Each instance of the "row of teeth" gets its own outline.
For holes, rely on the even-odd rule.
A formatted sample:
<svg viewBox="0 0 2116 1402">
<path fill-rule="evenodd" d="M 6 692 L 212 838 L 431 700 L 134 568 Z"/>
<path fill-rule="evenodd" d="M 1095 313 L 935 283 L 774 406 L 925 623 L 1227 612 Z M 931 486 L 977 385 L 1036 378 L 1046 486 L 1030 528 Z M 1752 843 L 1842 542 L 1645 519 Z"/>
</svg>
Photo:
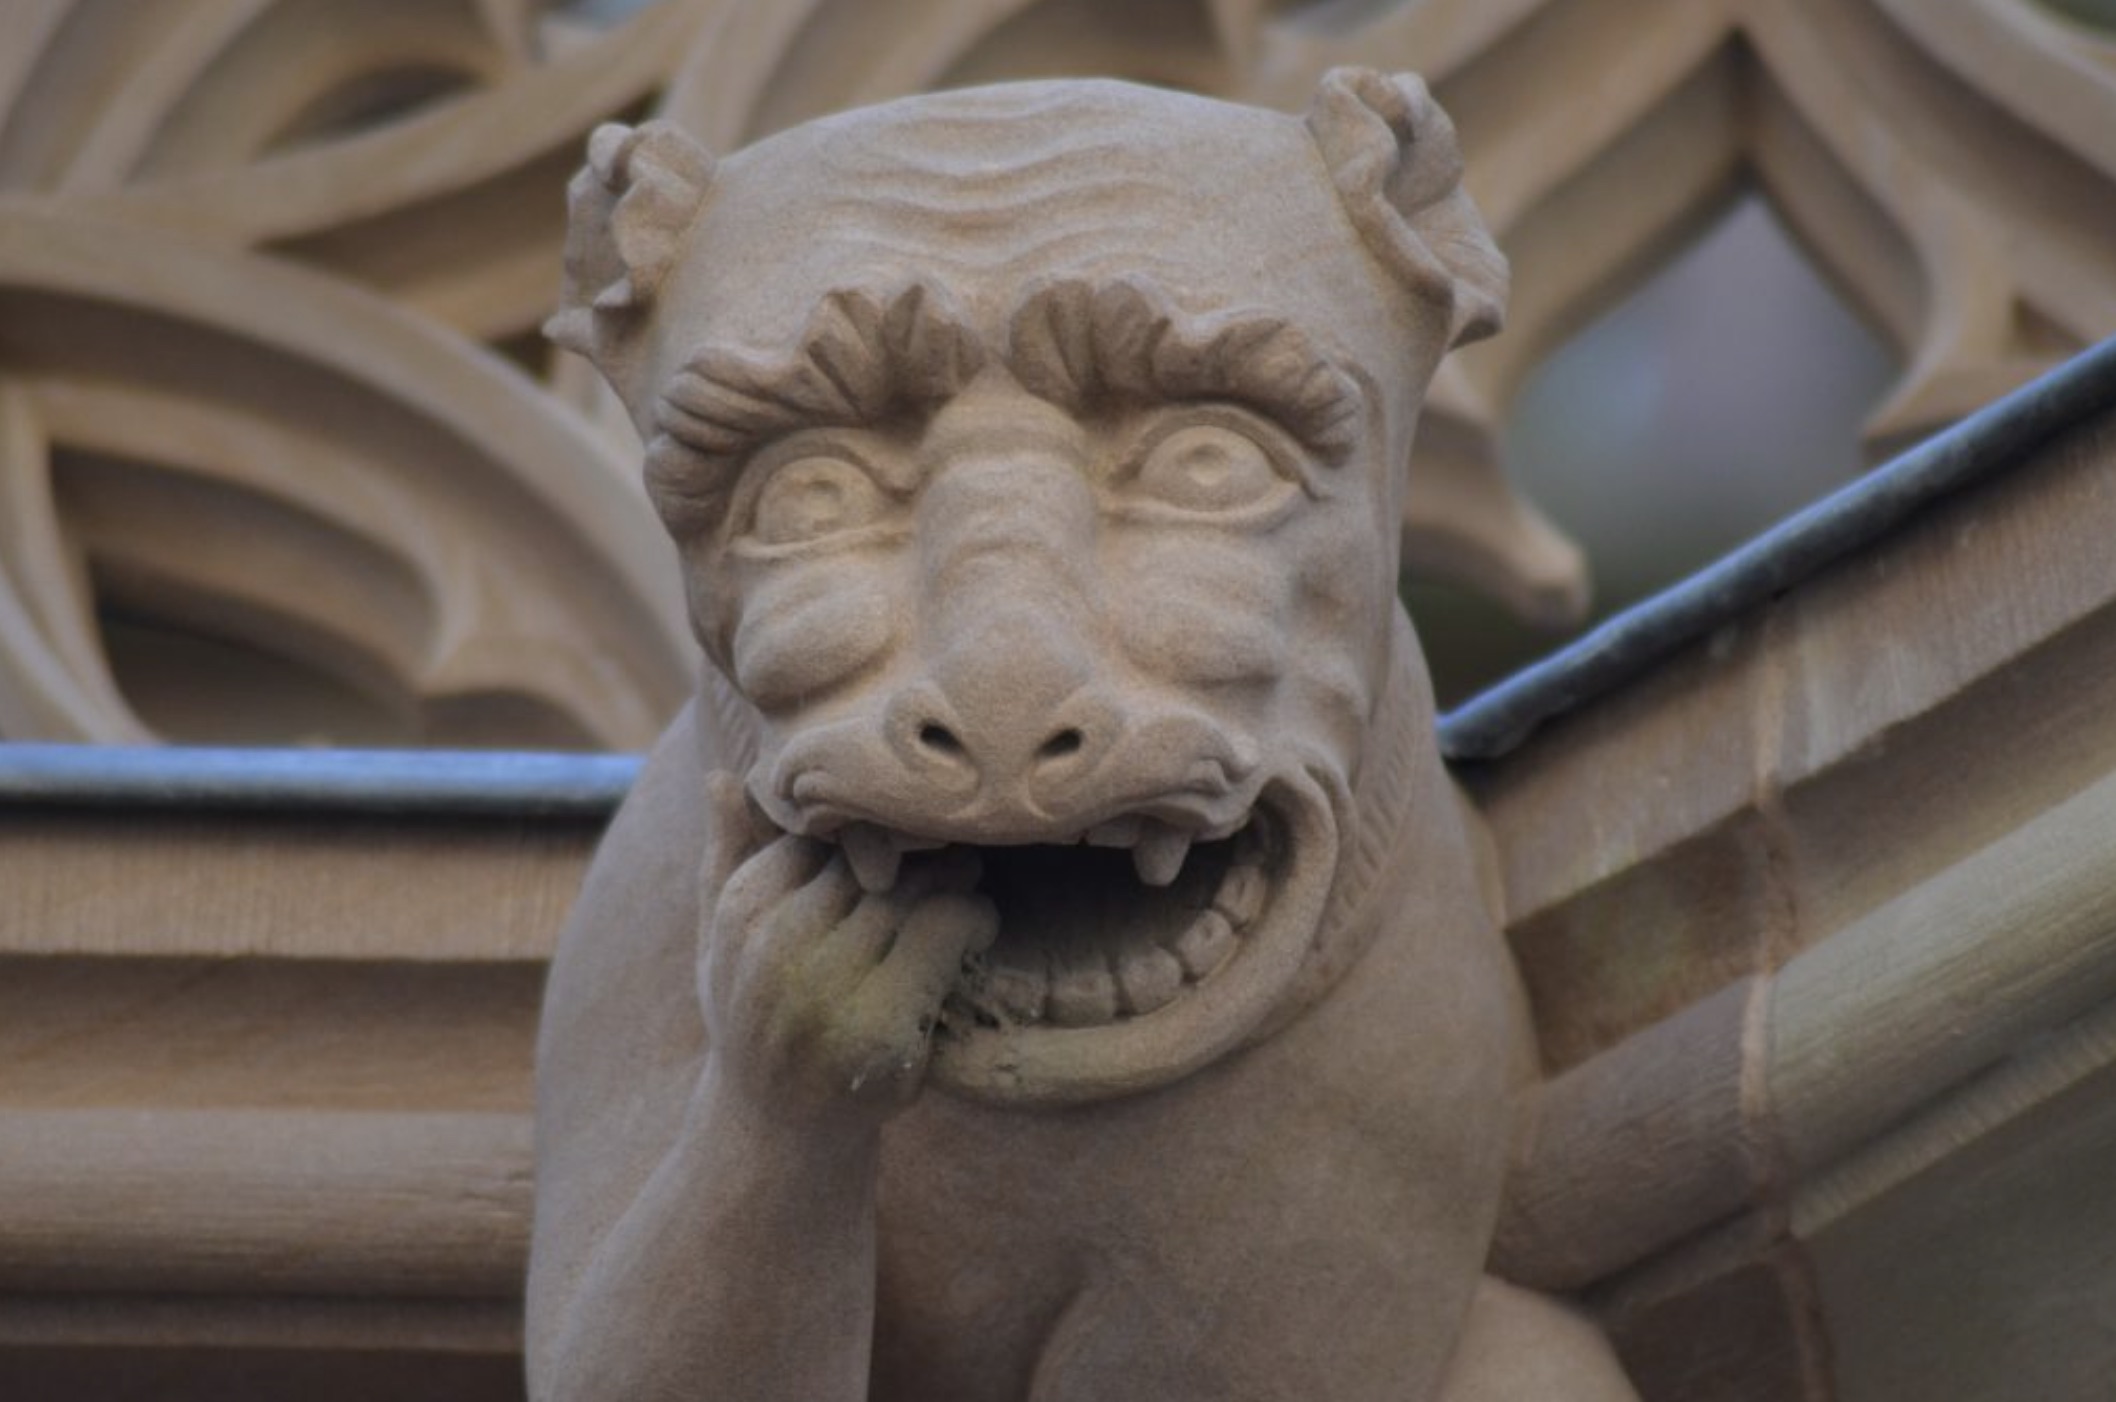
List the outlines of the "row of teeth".
<svg viewBox="0 0 2116 1402">
<path fill-rule="evenodd" d="M 1166 948 L 1150 944 L 1108 955 L 1080 952 L 1049 967 L 1040 959 L 1030 968 L 1010 963 L 988 967 L 983 980 L 983 1000 L 1015 1023 L 1047 1023 L 1068 1028 L 1106 1025 L 1122 1015 L 1139 1016 L 1166 1006 L 1188 985 L 1202 981 L 1223 965 L 1264 904 L 1267 882 L 1261 866 L 1250 860 L 1229 867 L 1211 908 L 1199 912 Z"/>
<path fill-rule="evenodd" d="M 1095 826 L 1078 835 L 1075 841 L 1098 847 L 1130 849 L 1138 878 L 1149 887 L 1166 888 L 1179 877 L 1194 842 L 1220 840 L 1240 829 L 1245 818 L 1194 832 L 1149 817 L 1129 815 Z M 895 889 L 904 853 L 943 847 L 939 840 L 916 837 L 870 823 L 855 822 L 835 835 L 861 888 L 870 894 L 883 894 Z"/>
</svg>

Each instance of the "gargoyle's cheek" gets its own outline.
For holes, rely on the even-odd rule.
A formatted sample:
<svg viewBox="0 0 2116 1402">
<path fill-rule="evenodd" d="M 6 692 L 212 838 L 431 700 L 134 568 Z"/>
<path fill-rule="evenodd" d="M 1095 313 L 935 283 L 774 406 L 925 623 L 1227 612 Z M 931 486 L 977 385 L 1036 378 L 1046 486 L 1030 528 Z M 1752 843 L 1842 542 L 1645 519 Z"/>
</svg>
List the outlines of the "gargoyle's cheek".
<svg viewBox="0 0 2116 1402">
<path fill-rule="evenodd" d="M 1270 558 L 1260 558 L 1250 542 L 1227 544 L 1203 539 L 1182 541 L 1182 549 L 1143 550 L 1130 560 L 1118 555 L 1112 560 L 1117 632 L 1130 663 L 1144 673 L 1181 686 L 1269 686 L 1284 676 L 1289 665 L 1289 632 L 1292 592 L 1283 573 Z"/>
<path fill-rule="evenodd" d="M 1286 637 L 1269 616 L 1228 617 L 1180 599 L 1153 602 L 1150 615 L 1127 617 L 1119 626 L 1125 650 L 1146 672 L 1172 683 L 1189 686 L 1271 686 L 1284 676 L 1287 666 Z"/>
<path fill-rule="evenodd" d="M 758 708 L 770 712 L 825 698 L 895 650 L 906 627 L 908 603 L 894 587 L 890 572 L 867 560 L 793 561 L 757 570 L 744 583 L 731 657 L 736 684 Z"/>
<path fill-rule="evenodd" d="M 1329 747 L 1349 767 L 1358 752 L 1378 702 L 1381 682 L 1388 675 L 1396 602 L 1393 577 L 1386 558 L 1378 547 L 1362 549 L 1363 536 L 1340 541 L 1336 548 L 1320 548 L 1303 553 L 1296 570 L 1288 630 L 1298 641 L 1279 723 L 1316 739 L 1328 737 Z"/>
</svg>

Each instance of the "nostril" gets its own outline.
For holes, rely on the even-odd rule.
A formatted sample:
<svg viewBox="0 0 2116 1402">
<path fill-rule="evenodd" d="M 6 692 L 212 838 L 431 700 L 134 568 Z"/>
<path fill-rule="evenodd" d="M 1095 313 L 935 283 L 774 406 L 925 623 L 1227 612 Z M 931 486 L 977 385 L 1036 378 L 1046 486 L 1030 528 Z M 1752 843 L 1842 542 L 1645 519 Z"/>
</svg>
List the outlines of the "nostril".
<svg viewBox="0 0 2116 1402">
<path fill-rule="evenodd" d="M 1044 759 L 1057 759 L 1074 754 L 1081 750 L 1084 744 L 1084 736 L 1078 728 L 1068 728 L 1058 732 L 1045 741 L 1038 751 L 1038 757 Z"/>
<path fill-rule="evenodd" d="M 963 751 L 962 743 L 953 732 L 941 724 L 930 722 L 920 727 L 918 734 L 919 743 L 926 748 L 940 754 L 958 755 Z"/>
</svg>

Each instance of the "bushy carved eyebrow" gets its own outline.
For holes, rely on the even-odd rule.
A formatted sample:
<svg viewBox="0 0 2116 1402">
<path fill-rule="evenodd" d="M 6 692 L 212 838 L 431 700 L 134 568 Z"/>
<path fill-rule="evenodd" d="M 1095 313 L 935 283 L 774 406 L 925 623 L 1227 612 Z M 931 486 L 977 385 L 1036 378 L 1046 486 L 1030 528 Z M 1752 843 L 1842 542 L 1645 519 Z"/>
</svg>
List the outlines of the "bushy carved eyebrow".
<svg viewBox="0 0 2116 1402">
<path fill-rule="evenodd" d="M 1145 285 L 1122 279 L 1099 284 L 1070 280 L 1049 284 L 1030 294 L 1012 318 L 1007 356 L 1010 370 L 1028 391 L 1078 413 L 1108 401 L 1147 403 L 1168 399 L 1232 399 L 1272 417 L 1313 451 L 1333 462 L 1342 459 L 1358 442 L 1363 402 L 1355 379 L 1323 353 L 1306 332 L 1281 316 L 1239 310 L 1201 318 L 1185 316 Z"/>
<path fill-rule="evenodd" d="M 983 344 L 941 291 L 921 282 L 885 294 L 842 289 L 826 296 L 808 322 L 792 355 L 770 358 L 730 348 L 709 346 L 696 352 L 676 371 L 655 405 L 656 440 L 649 445 L 646 466 L 648 488 L 667 523 L 679 534 L 717 518 L 745 458 L 777 437 L 808 427 L 880 425 L 907 415 L 927 414 L 970 382 L 987 359 Z"/>
</svg>

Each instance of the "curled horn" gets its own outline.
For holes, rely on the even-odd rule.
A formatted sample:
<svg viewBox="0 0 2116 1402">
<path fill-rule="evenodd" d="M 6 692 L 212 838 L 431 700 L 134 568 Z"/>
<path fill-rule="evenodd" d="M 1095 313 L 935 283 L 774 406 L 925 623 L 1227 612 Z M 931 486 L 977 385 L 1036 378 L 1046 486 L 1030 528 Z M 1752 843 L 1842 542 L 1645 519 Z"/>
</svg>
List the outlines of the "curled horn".
<svg viewBox="0 0 2116 1402">
<path fill-rule="evenodd" d="M 589 139 L 588 162 L 568 186 L 569 218 L 560 309 L 544 326 L 551 340 L 592 360 L 622 393 L 625 370 L 638 353 L 633 341 L 657 292 L 680 254 L 685 235 L 701 209 L 714 177 L 715 159 L 673 123 L 655 120 L 634 128 L 612 123 L 598 127 Z"/>
<path fill-rule="evenodd" d="M 1461 184 L 1462 164 L 1453 126 L 1418 76 L 1339 67 L 1325 75 L 1306 115 L 1306 124 L 1333 177 L 1345 210 L 1371 252 L 1407 286 L 1431 296 L 1449 311 L 1449 346 L 1477 339 L 1499 330 L 1508 282 L 1507 264 Z"/>
</svg>

